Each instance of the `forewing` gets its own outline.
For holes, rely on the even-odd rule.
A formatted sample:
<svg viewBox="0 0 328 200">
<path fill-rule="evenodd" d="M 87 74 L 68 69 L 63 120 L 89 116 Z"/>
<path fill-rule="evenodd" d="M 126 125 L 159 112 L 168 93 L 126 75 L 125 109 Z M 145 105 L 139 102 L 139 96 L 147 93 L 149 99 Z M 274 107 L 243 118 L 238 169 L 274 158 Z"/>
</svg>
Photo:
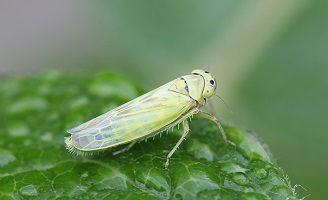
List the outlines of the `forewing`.
<svg viewBox="0 0 328 200">
<path fill-rule="evenodd" d="M 169 90 L 172 83 L 163 86 L 129 102 L 119 107 L 81 125 L 68 131 L 68 132 L 72 134 L 72 142 L 75 148 L 84 151 L 92 151 L 99 150 L 126 143 L 145 137 L 153 133 L 176 120 L 193 106 L 194 102 L 190 97 L 179 93 L 173 92 Z"/>
</svg>

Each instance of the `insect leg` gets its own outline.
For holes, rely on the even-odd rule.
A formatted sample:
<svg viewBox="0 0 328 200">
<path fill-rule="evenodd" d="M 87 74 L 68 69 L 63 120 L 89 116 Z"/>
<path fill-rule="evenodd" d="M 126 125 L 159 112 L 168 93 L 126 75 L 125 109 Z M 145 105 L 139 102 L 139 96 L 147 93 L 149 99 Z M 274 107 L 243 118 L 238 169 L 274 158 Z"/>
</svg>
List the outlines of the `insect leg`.
<svg viewBox="0 0 328 200">
<path fill-rule="evenodd" d="M 166 162 L 165 165 L 165 169 L 168 169 L 169 161 L 170 158 L 177 149 L 181 143 L 187 135 L 189 131 L 189 126 L 187 120 L 185 120 L 182 122 L 183 126 L 184 132 L 182 136 L 174 147 L 167 156 Z"/>
<path fill-rule="evenodd" d="M 129 150 L 136 142 L 133 142 L 131 143 L 127 146 L 120 150 L 113 152 L 112 155 L 114 155 L 114 156 L 118 154 L 122 153 Z"/>
<path fill-rule="evenodd" d="M 221 125 L 221 124 L 216 117 L 211 115 L 211 114 L 201 111 L 200 112 L 199 110 L 198 115 L 202 117 L 210 120 L 214 122 L 215 122 L 218 127 L 219 128 L 224 140 L 225 140 L 225 142 L 234 146 L 236 146 L 233 142 L 227 139 L 225 132 Z"/>
</svg>

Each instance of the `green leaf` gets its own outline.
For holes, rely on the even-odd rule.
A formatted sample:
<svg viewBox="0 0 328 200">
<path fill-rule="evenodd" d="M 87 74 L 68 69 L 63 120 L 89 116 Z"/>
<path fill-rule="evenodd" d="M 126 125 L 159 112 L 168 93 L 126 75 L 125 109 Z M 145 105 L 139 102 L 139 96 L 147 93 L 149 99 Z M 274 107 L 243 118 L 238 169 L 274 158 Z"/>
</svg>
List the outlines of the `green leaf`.
<svg viewBox="0 0 328 200">
<path fill-rule="evenodd" d="M 272 159 L 269 152 L 252 133 L 230 126 L 224 126 L 230 140 L 237 144 L 236 148 L 223 142 L 222 138 L 217 127 L 212 122 L 195 117 L 190 124 L 191 133 L 171 159 L 168 171 L 163 169 L 167 154 L 173 147 L 181 136 L 181 131 L 176 128 L 172 131 L 159 137 L 138 143 L 130 151 L 113 157 L 109 152 L 89 157 L 77 157 L 67 152 L 64 143 L 64 137 L 68 136 L 65 130 L 88 120 L 141 94 L 140 89 L 132 82 L 121 76 L 110 73 L 102 73 L 90 77 L 62 75 L 55 73 L 49 73 L 44 75 L 28 78 L 10 78 L 2 81 L 0 85 L 0 132 L 1 136 L 0 145 L 0 199 L 159 199 L 297 199 L 296 193 L 286 177 Z"/>
</svg>

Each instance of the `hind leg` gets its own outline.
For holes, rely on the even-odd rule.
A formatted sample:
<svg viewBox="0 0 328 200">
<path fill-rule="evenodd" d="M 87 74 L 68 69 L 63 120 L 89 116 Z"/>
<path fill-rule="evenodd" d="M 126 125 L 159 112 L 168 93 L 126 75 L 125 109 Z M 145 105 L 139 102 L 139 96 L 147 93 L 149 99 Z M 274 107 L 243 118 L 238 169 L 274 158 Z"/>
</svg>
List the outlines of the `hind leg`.
<svg viewBox="0 0 328 200">
<path fill-rule="evenodd" d="M 137 142 L 133 142 L 131 143 L 127 146 L 120 150 L 113 152 L 112 155 L 114 155 L 114 156 L 121 153 L 128 151 L 129 149 L 133 147 L 133 145 Z"/>
</svg>

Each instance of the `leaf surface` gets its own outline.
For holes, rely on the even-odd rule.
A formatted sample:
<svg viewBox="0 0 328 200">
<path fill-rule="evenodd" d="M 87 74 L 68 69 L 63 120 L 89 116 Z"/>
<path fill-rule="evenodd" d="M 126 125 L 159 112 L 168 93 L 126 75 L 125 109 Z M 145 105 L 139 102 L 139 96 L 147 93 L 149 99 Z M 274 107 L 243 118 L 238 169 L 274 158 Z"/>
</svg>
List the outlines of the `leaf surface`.
<svg viewBox="0 0 328 200">
<path fill-rule="evenodd" d="M 24 78 L 8 78 L 0 82 L 0 132 L 1 136 L 0 145 L 0 199 L 160 199 L 297 199 L 295 192 L 285 176 L 273 161 L 269 153 L 252 133 L 229 126 L 224 127 L 230 140 L 237 144 L 237 149 L 224 143 L 218 129 L 209 121 L 195 117 L 190 124 L 191 131 L 189 137 L 182 144 L 177 152 L 172 157 L 168 171 L 163 169 L 167 154 L 173 147 L 181 136 L 181 130 L 175 129 L 166 134 L 138 143 L 129 151 L 120 155 L 114 156 L 107 152 L 89 157 L 77 157 L 71 154 L 65 149 L 64 138 L 68 136 L 66 130 L 101 114 L 141 94 L 142 90 L 134 83 L 123 77 L 112 73 L 101 73 L 90 77 L 62 75 L 54 72 L 34 77 Z"/>
</svg>

